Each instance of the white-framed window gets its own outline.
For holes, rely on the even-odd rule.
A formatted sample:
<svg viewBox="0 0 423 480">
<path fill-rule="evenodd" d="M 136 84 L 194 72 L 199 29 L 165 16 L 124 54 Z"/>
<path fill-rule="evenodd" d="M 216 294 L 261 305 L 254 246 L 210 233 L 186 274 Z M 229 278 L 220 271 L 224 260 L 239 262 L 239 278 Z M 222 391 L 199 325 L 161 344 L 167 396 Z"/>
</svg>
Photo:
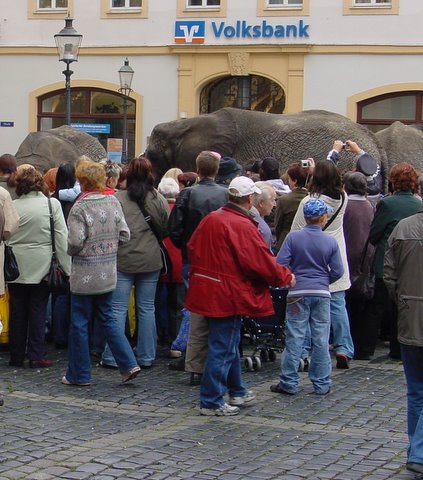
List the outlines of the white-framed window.
<svg viewBox="0 0 423 480">
<path fill-rule="evenodd" d="M 278 7 L 276 8 L 285 7 L 291 7 L 289 8 L 295 7 L 302 8 L 303 6 L 303 0 L 267 0 L 267 3 L 266 8 L 273 8 Z"/>
<path fill-rule="evenodd" d="M 392 5 L 392 0 L 353 0 L 353 6 L 357 6 L 361 7 L 366 6 L 387 6 Z"/>
<path fill-rule="evenodd" d="M 111 0 L 111 9 L 138 9 L 142 8 L 142 0 Z"/>
<path fill-rule="evenodd" d="M 48 9 L 49 10 L 68 9 L 68 0 L 37 0 L 37 10 L 44 10 Z"/>
<path fill-rule="evenodd" d="M 186 0 L 186 8 L 199 8 L 216 7 L 220 7 L 221 5 L 221 0 Z"/>
</svg>

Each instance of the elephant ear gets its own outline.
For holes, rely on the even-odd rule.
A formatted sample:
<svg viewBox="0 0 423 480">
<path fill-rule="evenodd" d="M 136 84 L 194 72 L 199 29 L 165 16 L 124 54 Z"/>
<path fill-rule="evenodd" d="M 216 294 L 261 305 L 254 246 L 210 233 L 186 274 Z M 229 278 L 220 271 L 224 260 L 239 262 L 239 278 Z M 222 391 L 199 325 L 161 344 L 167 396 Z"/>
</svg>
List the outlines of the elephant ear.
<svg viewBox="0 0 423 480">
<path fill-rule="evenodd" d="M 215 151 L 224 156 L 232 156 L 238 139 L 238 132 L 236 123 L 228 111 L 228 109 L 222 109 L 213 113 L 201 115 L 191 119 L 185 132 L 179 138 L 179 144 L 175 148 L 176 165 L 184 170 L 183 165 L 192 169 L 195 164 L 195 159 L 200 152 L 204 150 L 210 150 Z"/>
</svg>

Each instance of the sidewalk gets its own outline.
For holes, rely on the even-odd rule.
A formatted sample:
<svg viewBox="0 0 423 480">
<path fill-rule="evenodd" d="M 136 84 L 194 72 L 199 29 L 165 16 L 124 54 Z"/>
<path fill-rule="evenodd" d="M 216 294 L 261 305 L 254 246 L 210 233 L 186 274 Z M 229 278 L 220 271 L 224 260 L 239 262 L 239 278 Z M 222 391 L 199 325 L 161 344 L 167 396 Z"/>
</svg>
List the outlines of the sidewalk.
<svg viewBox="0 0 423 480">
<path fill-rule="evenodd" d="M 198 387 L 190 387 L 188 373 L 169 371 L 166 350 L 160 350 L 156 365 L 150 370 L 143 370 L 132 384 L 121 385 L 119 372 L 93 366 L 93 386 L 84 388 L 63 386 L 60 381 L 66 367 L 66 351 L 51 350 L 49 357 L 57 361 L 53 367 L 46 369 L 16 369 L 7 366 L 8 354 L 0 351 L 0 388 L 5 394 L 5 405 L 0 408 L 0 480 L 7 479 L 91 479 L 102 480 L 125 479 L 266 480 L 270 479 L 411 480 L 417 477 L 405 470 L 405 451 L 407 444 L 405 387 L 401 364 L 386 358 L 387 349 L 380 349 L 373 361 L 353 361 L 349 370 L 334 370 L 332 392 L 324 397 L 313 395 L 306 373 L 301 373 L 303 388 L 297 396 L 284 396 L 269 392 L 269 386 L 278 380 L 280 354 L 275 363 L 264 363 L 260 372 L 245 372 L 244 377 L 257 396 L 256 402 L 235 417 L 201 417 L 198 410 Z"/>
</svg>

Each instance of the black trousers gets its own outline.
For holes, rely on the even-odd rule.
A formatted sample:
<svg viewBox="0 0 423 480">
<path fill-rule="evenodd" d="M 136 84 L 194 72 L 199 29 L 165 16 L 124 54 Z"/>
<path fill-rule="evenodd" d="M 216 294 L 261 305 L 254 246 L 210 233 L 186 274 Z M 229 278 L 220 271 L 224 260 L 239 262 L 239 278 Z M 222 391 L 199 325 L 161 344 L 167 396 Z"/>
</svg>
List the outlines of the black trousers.
<svg viewBox="0 0 423 480">
<path fill-rule="evenodd" d="M 369 300 L 364 299 L 350 291 L 347 292 L 347 306 L 350 322 L 351 332 L 354 344 L 356 355 L 373 355 L 375 350 L 382 325 L 386 325 L 386 330 L 389 329 L 390 347 L 390 355 L 395 358 L 400 358 L 400 350 L 397 338 L 397 309 L 395 304 L 390 298 L 383 279 L 377 278 L 375 285 L 375 293 L 373 299 Z"/>
<path fill-rule="evenodd" d="M 10 315 L 9 338 L 10 360 L 14 362 L 22 362 L 27 354 L 28 359 L 34 361 L 41 360 L 45 354 L 46 307 L 50 293 L 46 282 L 42 282 L 38 284 L 27 284 L 11 283 L 8 285 L 10 298 Z"/>
</svg>

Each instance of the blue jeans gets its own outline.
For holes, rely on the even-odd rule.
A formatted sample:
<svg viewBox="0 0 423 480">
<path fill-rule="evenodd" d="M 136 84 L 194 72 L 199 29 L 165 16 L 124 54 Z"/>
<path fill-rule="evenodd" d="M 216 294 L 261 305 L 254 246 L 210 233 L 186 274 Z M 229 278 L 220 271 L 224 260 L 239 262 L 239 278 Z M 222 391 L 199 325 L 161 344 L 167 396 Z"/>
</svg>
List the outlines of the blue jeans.
<svg viewBox="0 0 423 480">
<path fill-rule="evenodd" d="M 423 363 L 423 347 L 400 344 L 402 360 L 407 383 L 407 416 L 409 443 L 408 454 L 408 462 L 423 464 L 423 371 L 422 367 Z"/>
<path fill-rule="evenodd" d="M 209 324 L 208 354 L 201 383 L 200 392 L 200 407 L 215 409 L 223 405 L 225 402 L 223 397 L 228 390 L 229 396 L 244 396 L 246 392 L 246 387 L 242 379 L 239 350 L 241 319 L 239 316 L 231 316 L 222 318 L 206 317 Z"/>
<path fill-rule="evenodd" d="M 138 325 L 136 356 L 139 365 L 144 366 L 151 366 L 156 357 L 157 337 L 157 333 L 155 317 L 155 299 L 156 289 L 160 273 L 160 270 L 154 272 L 130 274 L 117 271 L 117 285 L 113 293 L 112 302 L 112 312 L 120 327 L 124 333 L 131 287 L 135 284 L 135 291 L 136 313 Z M 117 365 L 108 345 L 107 344 L 102 357 L 104 363 L 110 365 Z"/>
<path fill-rule="evenodd" d="M 116 360 L 121 373 L 127 372 L 137 365 L 135 357 L 129 343 L 119 325 L 112 312 L 112 293 L 98 295 L 81 295 L 71 294 L 71 320 L 68 347 L 68 356 L 69 362 L 66 377 L 71 383 L 86 383 L 91 381 L 91 370 L 89 346 L 89 322 L 93 315 L 100 321 L 104 329 L 105 335 Z"/>
<path fill-rule="evenodd" d="M 330 316 L 333 335 L 333 345 L 336 354 L 343 354 L 352 359 L 354 355 L 354 347 L 350 331 L 349 320 L 345 300 L 345 291 L 340 291 L 331 293 L 330 310 Z"/>
<path fill-rule="evenodd" d="M 292 298 L 288 300 L 286 314 L 286 347 L 281 358 L 281 366 L 280 383 L 283 389 L 290 393 L 297 393 L 299 382 L 298 367 L 303 349 L 308 327 L 310 328 L 312 349 L 309 371 L 309 379 L 313 384 L 315 392 L 319 394 L 327 394 L 331 384 L 331 360 L 329 352 L 330 317 L 330 299 L 322 297 L 303 297 L 297 301 Z"/>
</svg>

